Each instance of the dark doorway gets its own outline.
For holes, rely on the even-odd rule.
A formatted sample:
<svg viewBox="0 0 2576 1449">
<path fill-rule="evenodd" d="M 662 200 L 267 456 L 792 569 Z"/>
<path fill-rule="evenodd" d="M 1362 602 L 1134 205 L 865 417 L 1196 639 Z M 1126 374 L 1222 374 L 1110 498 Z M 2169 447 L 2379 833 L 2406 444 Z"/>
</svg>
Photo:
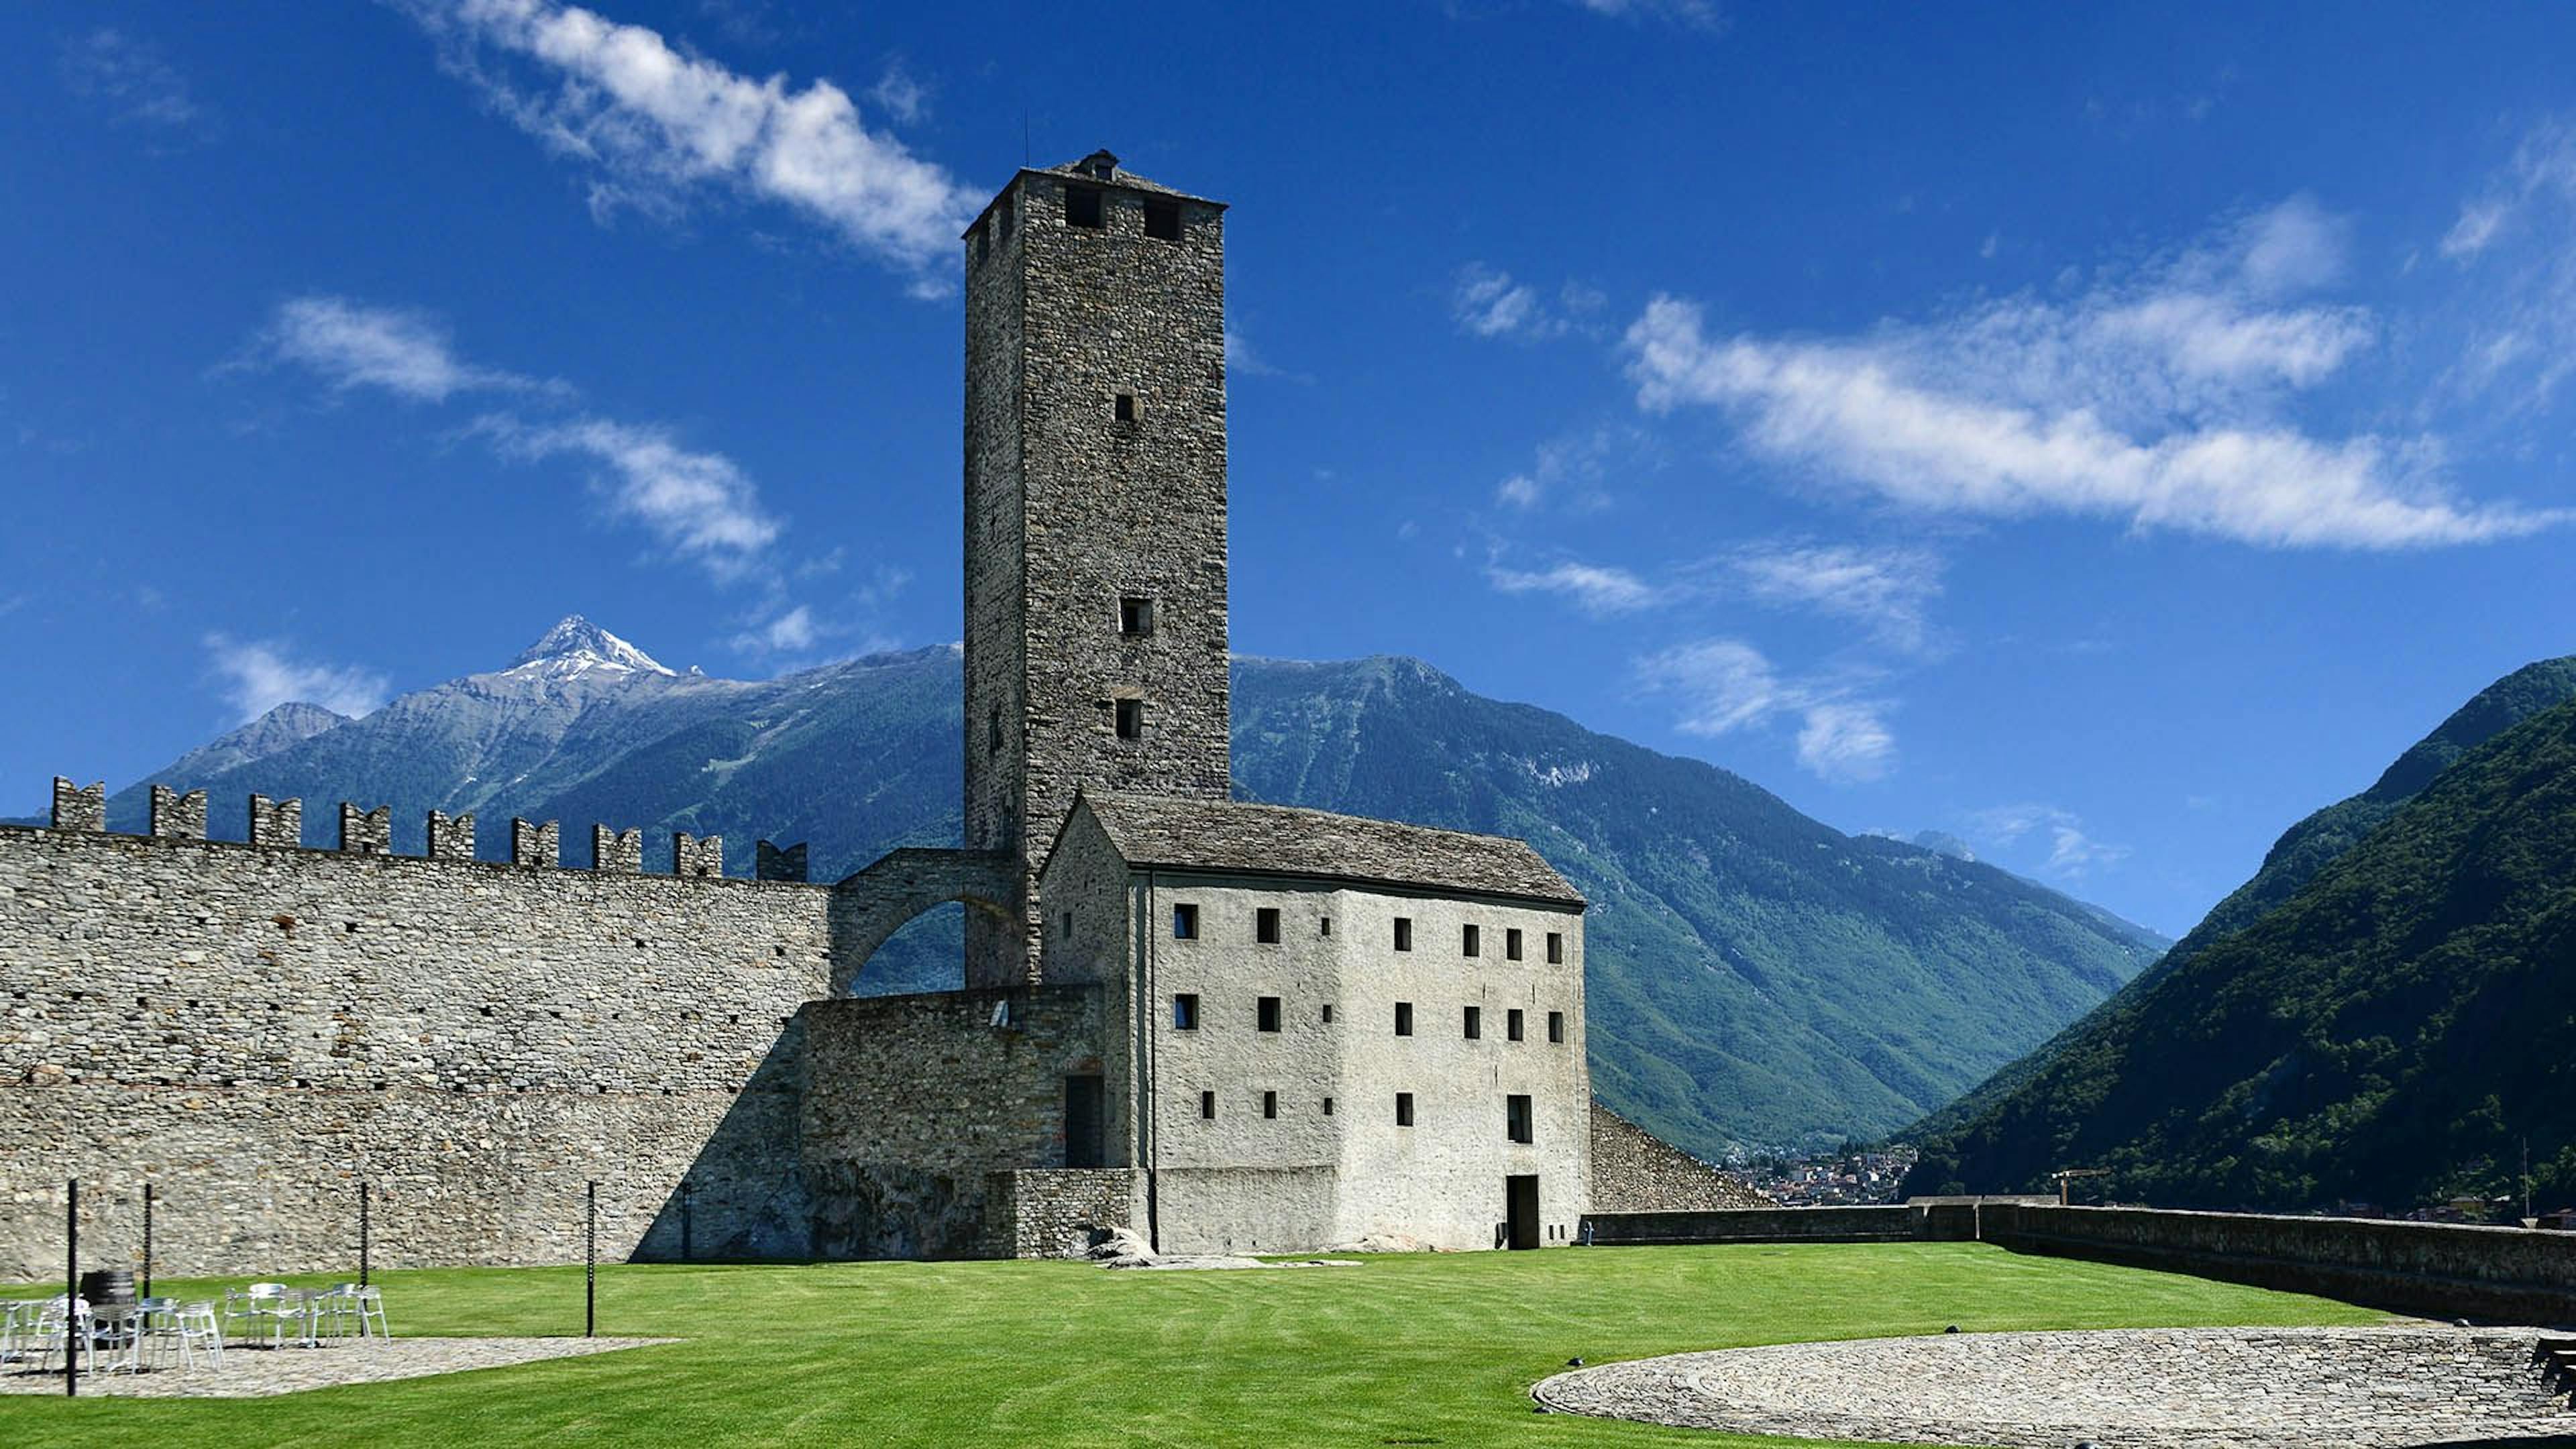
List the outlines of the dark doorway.
<svg viewBox="0 0 2576 1449">
<path fill-rule="evenodd" d="M 1098 1075 L 1079 1075 L 1065 1077 L 1064 1140 L 1064 1165 L 1069 1168 L 1094 1168 L 1102 1166 L 1104 1161 L 1103 1132 L 1103 1078 Z"/>
<path fill-rule="evenodd" d="M 1535 1175 L 1511 1175 L 1506 1178 L 1507 1211 L 1506 1224 L 1506 1245 L 1513 1249 L 1534 1249 L 1540 1247 L 1539 1196 L 1539 1178 Z"/>
</svg>

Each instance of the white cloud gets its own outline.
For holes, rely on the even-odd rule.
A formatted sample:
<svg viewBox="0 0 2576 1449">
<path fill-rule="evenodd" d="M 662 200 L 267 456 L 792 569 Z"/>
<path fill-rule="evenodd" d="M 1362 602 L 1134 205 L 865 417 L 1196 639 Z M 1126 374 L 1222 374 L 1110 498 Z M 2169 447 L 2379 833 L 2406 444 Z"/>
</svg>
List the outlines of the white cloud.
<svg viewBox="0 0 2576 1449">
<path fill-rule="evenodd" d="M 1850 338 L 1711 337 L 1696 303 L 1658 295 L 1625 335 L 1639 405 L 1658 412 L 1697 404 L 1725 409 L 1752 450 L 1924 510 L 2004 517 L 2065 512 L 2270 546 L 2385 548 L 2462 543 L 2524 535 L 2563 521 L 2565 514 L 2459 500 L 2442 483 L 2434 441 L 2312 436 L 2279 417 L 2284 397 L 2328 378 L 2374 335 L 2361 308 L 2284 304 L 2280 294 L 2330 281 L 2342 268 L 2339 224 L 2298 199 L 2224 229 L 2211 241 L 2058 303 L 2020 296 Z"/>
<path fill-rule="evenodd" d="M 1627 570 L 1566 561 L 1536 572 L 1513 570 L 1497 563 L 1487 566 L 1487 577 L 1494 587 L 1505 593 L 1552 592 L 1569 596 L 1584 612 L 1597 616 L 1636 611 L 1658 603 L 1658 592 Z"/>
<path fill-rule="evenodd" d="M 735 637 L 734 648 L 743 653 L 797 653 L 811 648 L 819 636 L 810 606 L 799 605 Z"/>
<path fill-rule="evenodd" d="M 384 705 L 389 685 L 385 675 L 365 668 L 297 660 L 278 641 L 237 641 L 217 632 L 204 637 L 210 669 L 221 679 L 223 694 L 245 724 L 283 703 L 296 702 L 316 704 L 345 716 L 364 716 Z"/>
<path fill-rule="evenodd" d="M 2039 869 L 2062 878 L 2079 877 L 2098 867 L 2116 864 L 2131 854 L 2129 847 L 2102 842 L 2089 834 L 2077 814 L 2053 805 L 2028 802 L 1989 808 L 1970 817 L 1969 829 L 1994 845 L 2013 846 L 2033 836 L 2047 844 L 2047 854 Z"/>
<path fill-rule="evenodd" d="M 1496 502 L 1515 509 L 1530 510 L 1552 497 L 1576 509 L 1590 510 L 1606 507 L 1614 500 L 1609 487 L 1613 473 L 1650 472 L 1663 464 L 1655 441 L 1640 429 L 1625 427 L 1600 427 L 1556 436 L 1537 444 L 1530 466 L 1506 477 L 1496 488 Z"/>
<path fill-rule="evenodd" d="M 370 305 L 332 296 L 314 295 L 286 301 L 254 346 L 254 352 L 271 360 L 294 363 L 313 371 L 338 392 L 370 385 L 416 401 L 442 402 L 455 393 L 471 391 L 564 391 L 563 386 L 464 362 L 458 356 L 445 328 L 435 319 L 417 311 Z"/>
<path fill-rule="evenodd" d="M 882 131 L 871 130 L 846 91 L 823 79 L 793 91 L 782 75 L 756 79 L 671 45 L 659 32 L 551 0 L 402 0 L 411 15 L 440 41 L 448 68 L 479 87 L 498 112 L 558 153 L 600 168 L 606 180 L 597 200 L 673 204 L 693 186 L 722 185 L 797 209 L 835 231 L 847 244 L 915 277 L 915 291 L 935 293 L 949 286 L 943 271 L 981 199 L 975 191 Z"/>
<path fill-rule="evenodd" d="M 1780 607 L 1803 607 L 1865 624 L 1882 643 L 1906 653 L 1921 653 L 1930 646 L 1929 604 L 1942 592 L 1943 560 L 1933 550 L 1917 547 L 1884 547 L 1806 542 L 1771 542 L 1743 546 L 1721 560 L 1736 587 L 1758 602 Z"/>
<path fill-rule="evenodd" d="M 609 470 L 599 486 L 615 511 L 644 524 L 673 553 L 701 564 L 720 581 L 737 580 L 757 568 L 780 533 L 780 524 L 763 507 L 752 479 L 725 455 L 682 448 L 665 428 L 593 418 L 534 425 L 503 414 L 478 419 L 474 431 L 490 439 L 505 456 L 532 461 L 569 455 L 589 459 Z"/>
<path fill-rule="evenodd" d="M 56 66 L 66 88 L 77 97 L 102 102 L 114 111 L 117 119 L 170 130 L 189 129 L 205 119 L 204 109 L 192 98 L 184 78 L 151 43 L 111 27 L 101 27 L 62 43 Z"/>
<path fill-rule="evenodd" d="M 1579 7 L 1596 14 L 1617 18 L 1659 20 L 1702 29 L 1723 29 L 1724 14 L 1714 0 L 1573 0 Z"/>
<path fill-rule="evenodd" d="M 1670 690 L 1683 698 L 1686 710 L 1675 726 L 1686 733 L 1715 736 L 1789 717 L 1797 721 L 1796 752 L 1799 764 L 1819 777 L 1839 784 L 1882 779 L 1895 765 L 1896 739 L 1885 718 L 1893 705 L 1862 693 L 1863 680 L 1783 676 L 1758 649 L 1737 639 L 1715 638 L 1679 646 L 1637 661 L 1638 676 L 1649 689 Z"/>
<path fill-rule="evenodd" d="M 2576 121 L 2557 119 L 2536 125 L 2517 146 L 2511 160 L 2462 205 L 2459 218 L 2441 241 L 2440 250 L 2479 291 L 2471 298 L 2446 309 L 2448 315 L 2466 320 L 2460 359 L 2447 380 L 2486 418 L 2549 406 L 2560 384 L 2576 371 L 2576 251 L 2565 240 L 2576 227 Z"/>
<path fill-rule="evenodd" d="M 1462 330 L 1479 337 L 1540 337 L 1552 334 L 1559 327 L 1530 286 L 1515 282 L 1508 273 L 1473 260 L 1459 269 L 1451 294 L 1452 316 Z"/>
<path fill-rule="evenodd" d="M 911 74 L 899 58 L 888 64 L 868 93 L 868 98 L 898 122 L 909 125 L 920 121 L 927 113 L 929 88 Z"/>
<path fill-rule="evenodd" d="M 1516 474 L 1506 478 L 1496 489 L 1497 502 L 1519 509 L 1528 509 L 1536 506 L 1541 496 L 1540 486 L 1534 478 L 1526 474 Z"/>
</svg>

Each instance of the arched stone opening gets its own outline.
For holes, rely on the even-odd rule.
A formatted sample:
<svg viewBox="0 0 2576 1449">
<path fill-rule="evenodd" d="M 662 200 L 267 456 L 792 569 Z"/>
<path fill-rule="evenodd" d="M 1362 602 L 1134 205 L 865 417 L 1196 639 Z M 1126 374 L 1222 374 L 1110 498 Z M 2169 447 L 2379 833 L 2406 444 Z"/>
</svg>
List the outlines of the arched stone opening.
<svg viewBox="0 0 2576 1449">
<path fill-rule="evenodd" d="M 1020 865 L 1014 854 L 909 848 L 892 852 L 836 885 L 832 911 L 832 969 L 829 994 L 837 998 L 851 995 L 869 960 L 899 931 L 916 918 L 950 902 L 1007 924 L 1015 915 L 1001 903 L 1017 896 Z"/>
</svg>

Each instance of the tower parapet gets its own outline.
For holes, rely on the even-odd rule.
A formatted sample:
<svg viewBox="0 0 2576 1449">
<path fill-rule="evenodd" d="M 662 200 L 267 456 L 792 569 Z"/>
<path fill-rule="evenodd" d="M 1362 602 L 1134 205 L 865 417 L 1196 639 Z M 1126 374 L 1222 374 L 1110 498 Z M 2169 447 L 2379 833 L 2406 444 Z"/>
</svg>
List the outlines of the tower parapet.
<svg viewBox="0 0 2576 1449">
<path fill-rule="evenodd" d="M 203 840 L 207 837 L 208 797 L 204 790 L 194 790 L 182 795 L 167 786 L 156 784 L 150 787 L 150 813 L 149 834 L 158 838 Z"/>
<path fill-rule="evenodd" d="M 57 776 L 52 781 L 51 828 L 58 830 L 76 830 L 101 832 L 105 830 L 105 788 L 103 780 L 81 788 L 68 778 Z"/>
<path fill-rule="evenodd" d="M 452 817 L 432 809 L 427 816 L 425 837 L 427 857 L 434 859 L 471 860 L 475 857 L 475 824 L 473 814 L 467 813 Z"/>
<path fill-rule="evenodd" d="M 342 801 L 339 809 L 340 825 L 339 850 L 345 854 L 386 855 L 391 854 L 391 811 L 389 806 L 380 806 L 372 811 L 363 811 L 353 803 Z"/>
<path fill-rule="evenodd" d="M 296 848 L 302 845 L 302 801 L 294 798 L 273 801 L 268 797 L 255 793 L 249 796 L 247 839 L 253 847 Z"/>
<path fill-rule="evenodd" d="M 512 822 L 512 863 L 517 866 L 544 869 L 558 868 L 560 862 L 560 834 L 558 822 L 550 821 L 540 823 L 514 818 Z"/>
</svg>

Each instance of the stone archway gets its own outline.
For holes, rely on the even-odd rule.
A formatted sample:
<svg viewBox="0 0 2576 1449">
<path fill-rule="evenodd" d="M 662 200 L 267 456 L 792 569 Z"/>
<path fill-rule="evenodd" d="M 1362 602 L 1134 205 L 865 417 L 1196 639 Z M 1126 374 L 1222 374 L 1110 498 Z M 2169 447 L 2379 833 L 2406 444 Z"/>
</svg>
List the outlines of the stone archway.
<svg viewBox="0 0 2576 1449">
<path fill-rule="evenodd" d="M 848 996 L 870 957 L 907 923 L 930 910 L 953 901 L 1008 924 L 1017 914 L 1002 903 L 1017 897 L 1021 866 L 1015 853 L 906 848 L 893 851 L 835 885 L 832 907 L 832 963 L 830 996 Z"/>
</svg>

